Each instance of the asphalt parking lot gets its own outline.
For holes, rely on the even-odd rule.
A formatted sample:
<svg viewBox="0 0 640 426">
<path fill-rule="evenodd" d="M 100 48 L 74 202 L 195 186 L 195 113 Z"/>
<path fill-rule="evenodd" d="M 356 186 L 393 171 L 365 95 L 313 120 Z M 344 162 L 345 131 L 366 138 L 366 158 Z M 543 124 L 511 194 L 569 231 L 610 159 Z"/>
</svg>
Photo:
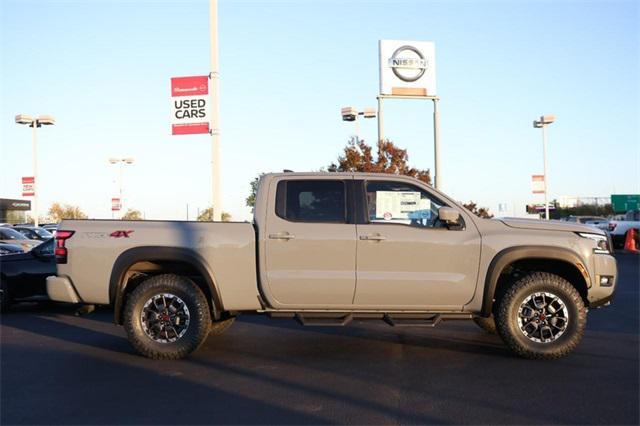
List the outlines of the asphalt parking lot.
<svg viewBox="0 0 640 426">
<path fill-rule="evenodd" d="M 624 254 L 618 256 L 620 272 L 619 290 L 612 306 L 590 312 L 585 338 L 575 353 L 560 361 L 528 361 L 513 357 L 496 336 L 486 334 L 470 322 L 448 322 L 434 329 L 392 328 L 380 323 L 358 322 L 344 328 L 304 328 L 289 320 L 274 320 L 252 315 L 243 316 L 222 336 L 210 337 L 203 348 L 191 357 L 181 361 L 151 361 L 135 354 L 125 339 L 123 329 L 112 324 L 112 315 L 106 308 L 82 317 L 74 317 L 74 306 L 25 304 L 1 318 L 1 424 L 256 424 L 315 424 L 338 423 L 361 424 L 419 423 L 454 424 L 639 424 L 639 310 L 640 256 Z"/>
</svg>

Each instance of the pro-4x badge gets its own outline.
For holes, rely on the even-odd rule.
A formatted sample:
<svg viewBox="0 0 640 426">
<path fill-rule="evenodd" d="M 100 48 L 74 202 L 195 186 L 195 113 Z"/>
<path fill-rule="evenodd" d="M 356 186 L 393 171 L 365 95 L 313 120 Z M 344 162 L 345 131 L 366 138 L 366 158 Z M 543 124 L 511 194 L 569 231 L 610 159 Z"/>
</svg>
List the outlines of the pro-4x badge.
<svg viewBox="0 0 640 426">
<path fill-rule="evenodd" d="M 110 234 L 110 237 L 119 238 L 123 238 L 121 237 L 128 238 L 129 238 L 131 233 L 135 232 L 133 231 L 135 230 L 117 230 L 119 231 L 115 231 Z"/>
</svg>

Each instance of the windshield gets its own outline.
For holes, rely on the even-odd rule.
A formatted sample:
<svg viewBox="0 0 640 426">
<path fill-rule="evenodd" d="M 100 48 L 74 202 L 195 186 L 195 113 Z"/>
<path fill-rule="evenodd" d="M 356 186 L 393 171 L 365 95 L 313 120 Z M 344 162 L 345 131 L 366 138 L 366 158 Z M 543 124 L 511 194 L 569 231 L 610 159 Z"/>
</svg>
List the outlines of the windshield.
<svg viewBox="0 0 640 426">
<path fill-rule="evenodd" d="M 25 237 L 25 236 L 18 232 L 12 229 L 6 228 L 0 228 L 0 239 L 5 240 L 24 240 L 29 239 Z"/>
<path fill-rule="evenodd" d="M 50 233 L 50 232 L 45 229 L 41 228 L 34 228 L 33 230 L 39 237 L 44 238 L 50 238 L 54 236 Z"/>
</svg>

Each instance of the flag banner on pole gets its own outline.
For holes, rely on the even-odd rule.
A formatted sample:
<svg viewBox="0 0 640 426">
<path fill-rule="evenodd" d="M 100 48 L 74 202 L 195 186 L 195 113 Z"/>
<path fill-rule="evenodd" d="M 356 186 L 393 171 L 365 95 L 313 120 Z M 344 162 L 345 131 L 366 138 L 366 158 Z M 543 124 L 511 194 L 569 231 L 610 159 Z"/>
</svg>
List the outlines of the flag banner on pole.
<svg viewBox="0 0 640 426">
<path fill-rule="evenodd" d="M 172 135 L 180 135 L 209 133 L 210 128 L 209 123 L 209 76 L 177 77 L 171 78 L 171 107 L 172 117 L 171 121 L 172 129 Z"/>
</svg>

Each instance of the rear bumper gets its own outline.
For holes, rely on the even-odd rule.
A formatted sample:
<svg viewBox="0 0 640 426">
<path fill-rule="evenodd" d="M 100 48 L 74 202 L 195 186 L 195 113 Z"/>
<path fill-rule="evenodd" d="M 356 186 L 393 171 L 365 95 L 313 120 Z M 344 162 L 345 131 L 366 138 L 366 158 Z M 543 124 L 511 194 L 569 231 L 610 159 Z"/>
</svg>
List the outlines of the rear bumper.
<svg viewBox="0 0 640 426">
<path fill-rule="evenodd" d="M 46 280 L 47 293 L 50 299 L 57 301 L 73 303 L 81 303 L 82 301 L 75 290 L 69 278 L 62 276 L 49 276 Z"/>
</svg>

